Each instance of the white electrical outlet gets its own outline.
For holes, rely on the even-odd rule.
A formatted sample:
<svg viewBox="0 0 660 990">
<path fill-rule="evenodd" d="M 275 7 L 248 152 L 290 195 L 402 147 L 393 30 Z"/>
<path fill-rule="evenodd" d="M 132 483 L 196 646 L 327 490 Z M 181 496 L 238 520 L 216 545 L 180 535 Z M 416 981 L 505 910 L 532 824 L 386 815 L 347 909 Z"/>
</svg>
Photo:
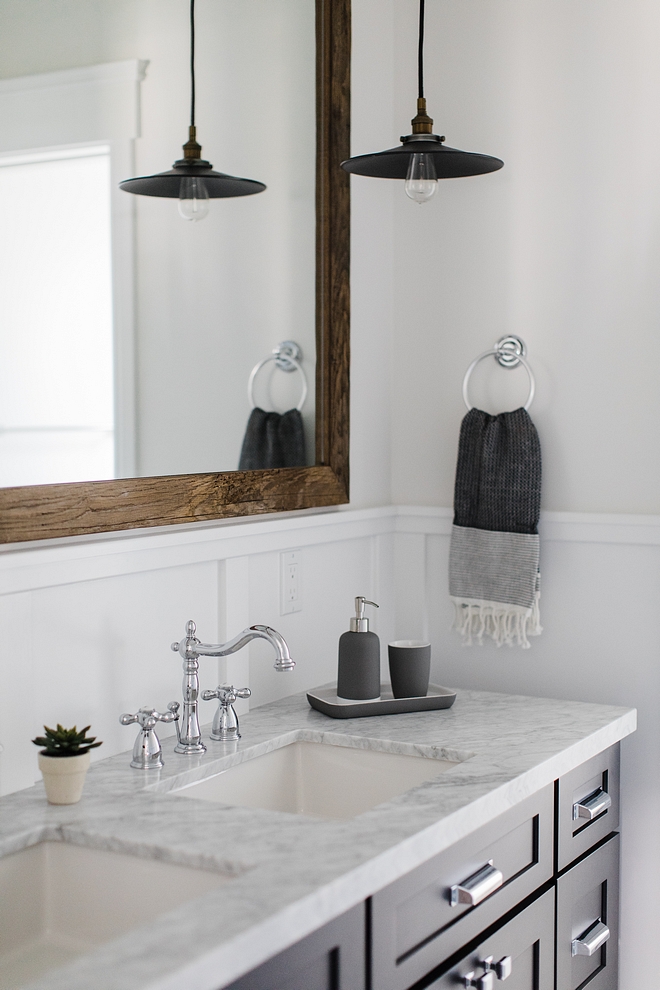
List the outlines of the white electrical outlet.
<svg viewBox="0 0 660 990">
<path fill-rule="evenodd" d="M 280 615 L 302 611 L 301 581 L 301 550 L 293 550 L 280 553 L 280 578 L 281 608 Z"/>
</svg>

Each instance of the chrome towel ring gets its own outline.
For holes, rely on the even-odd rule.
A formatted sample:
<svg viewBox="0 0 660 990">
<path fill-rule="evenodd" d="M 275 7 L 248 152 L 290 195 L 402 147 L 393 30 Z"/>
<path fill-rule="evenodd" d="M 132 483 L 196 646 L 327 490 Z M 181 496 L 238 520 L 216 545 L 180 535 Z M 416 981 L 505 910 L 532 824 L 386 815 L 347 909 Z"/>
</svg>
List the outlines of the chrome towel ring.
<svg viewBox="0 0 660 990">
<path fill-rule="evenodd" d="M 473 408 L 469 401 L 468 390 L 470 376 L 478 363 L 486 357 L 493 356 L 502 367 L 511 369 L 516 367 L 520 364 L 524 367 L 528 375 L 530 388 L 528 397 L 523 409 L 528 410 L 533 400 L 535 393 L 535 380 L 531 369 L 526 360 L 526 347 L 522 339 L 516 336 L 510 335 L 502 338 L 495 344 L 493 348 L 479 355 L 469 366 L 464 377 L 462 393 L 464 401 L 469 411 Z"/>
<path fill-rule="evenodd" d="M 288 340 L 281 343 L 275 347 L 270 355 L 255 365 L 249 376 L 247 391 L 249 404 L 252 409 L 256 408 L 253 393 L 255 379 L 258 373 L 267 363 L 274 361 L 279 369 L 288 373 L 298 371 L 302 379 L 302 394 L 296 409 L 301 412 L 307 397 L 308 391 L 307 379 L 301 364 L 299 363 L 302 359 L 302 350 L 296 342 Z"/>
</svg>

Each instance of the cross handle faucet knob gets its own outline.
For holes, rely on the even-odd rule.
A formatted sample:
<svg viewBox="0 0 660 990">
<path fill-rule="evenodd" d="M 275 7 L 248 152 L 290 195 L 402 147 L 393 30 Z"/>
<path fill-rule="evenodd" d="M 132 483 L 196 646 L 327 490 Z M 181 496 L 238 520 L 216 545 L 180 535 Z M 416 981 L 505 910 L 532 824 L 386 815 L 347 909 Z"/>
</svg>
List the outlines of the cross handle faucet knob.
<svg viewBox="0 0 660 990">
<path fill-rule="evenodd" d="M 214 690 L 203 690 L 201 697 L 205 701 L 217 699 L 219 704 L 214 717 L 211 733 L 211 739 L 226 742 L 240 739 L 239 720 L 233 705 L 238 698 L 246 699 L 252 696 L 249 688 L 237 689 L 231 685 L 220 685 Z"/>
<path fill-rule="evenodd" d="M 216 699 L 218 699 L 221 705 L 232 705 L 238 698 L 247 699 L 251 697 L 251 691 L 249 688 L 237 689 L 229 685 L 219 685 L 215 690 L 206 690 L 202 692 L 202 699 L 206 701 Z"/>
<path fill-rule="evenodd" d="M 176 718 L 176 714 L 170 710 L 165 713 L 160 713 L 154 708 L 143 707 L 136 714 L 123 714 L 120 718 L 120 724 L 127 725 L 138 723 L 144 729 L 153 729 L 158 721 L 169 723 L 173 722 Z"/>
<path fill-rule="evenodd" d="M 122 725 L 139 724 L 140 729 L 133 748 L 131 767 L 142 770 L 157 769 L 163 767 L 162 750 L 161 745 L 154 728 L 158 722 L 171 723 L 177 718 L 176 712 L 169 710 L 165 713 L 161 713 L 153 708 L 143 707 L 136 713 L 132 714 L 128 713 L 121 715 L 119 720 Z"/>
</svg>

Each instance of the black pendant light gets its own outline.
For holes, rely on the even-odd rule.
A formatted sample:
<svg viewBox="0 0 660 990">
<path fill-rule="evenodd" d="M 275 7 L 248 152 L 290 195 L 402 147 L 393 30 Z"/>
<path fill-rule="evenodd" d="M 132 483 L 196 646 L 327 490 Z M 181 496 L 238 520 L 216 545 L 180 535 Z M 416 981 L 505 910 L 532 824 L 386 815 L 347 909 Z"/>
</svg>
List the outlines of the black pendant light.
<svg viewBox="0 0 660 990">
<path fill-rule="evenodd" d="M 245 196 L 263 192 L 266 188 L 265 184 L 254 180 L 241 178 L 214 171 L 211 163 L 201 158 L 201 147 L 196 140 L 195 113 L 195 76 L 194 61 L 195 47 L 194 0 L 190 0 L 190 60 L 191 82 L 191 117 L 188 142 L 183 145 L 184 158 L 174 162 L 171 170 L 149 176 L 137 177 L 122 181 L 119 187 L 125 191 L 140 195 L 179 199 L 179 211 L 184 220 L 202 220 L 208 213 L 209 199 Z"/>
<path fill-rule="evenodd" d="M 445 137 L 432 134 L 433 120 L 427 115 L 423 81 L 424 6 L 424 0 L 420 0 L 418 58 L 418 87 L 417 114 L 412 120 L 412 134 L 401 138 L 402 145 L 381 152 L 353 157 L 341 163 L 341 167 L 350 174 L 406 180 L 405 190 L 407 195 L 416 202 L 423 203 L 432 198 L 437 188 L 437 180 L 441 179 L 482 174 L 500 169 L 504 163 L 498 158 L 480 154 L 461 151 L 444 145 Z"/>
</svg>

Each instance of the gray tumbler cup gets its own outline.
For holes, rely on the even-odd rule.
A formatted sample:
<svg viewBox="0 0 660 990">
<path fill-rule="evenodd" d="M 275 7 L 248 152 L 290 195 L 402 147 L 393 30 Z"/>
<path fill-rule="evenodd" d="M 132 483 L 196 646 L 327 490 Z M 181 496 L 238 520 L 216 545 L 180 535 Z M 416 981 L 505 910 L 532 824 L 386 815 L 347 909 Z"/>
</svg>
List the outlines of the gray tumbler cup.
<svg viewBox="0 0 660 990">
<path fill-rule="evenodd" d="M 389 669 L 394 698 L 423 697 L 427 695 L 429 682 L 431 645 L 427 642 L 410 640 L 405 640 L 388 643 Z"/>
</svg>

